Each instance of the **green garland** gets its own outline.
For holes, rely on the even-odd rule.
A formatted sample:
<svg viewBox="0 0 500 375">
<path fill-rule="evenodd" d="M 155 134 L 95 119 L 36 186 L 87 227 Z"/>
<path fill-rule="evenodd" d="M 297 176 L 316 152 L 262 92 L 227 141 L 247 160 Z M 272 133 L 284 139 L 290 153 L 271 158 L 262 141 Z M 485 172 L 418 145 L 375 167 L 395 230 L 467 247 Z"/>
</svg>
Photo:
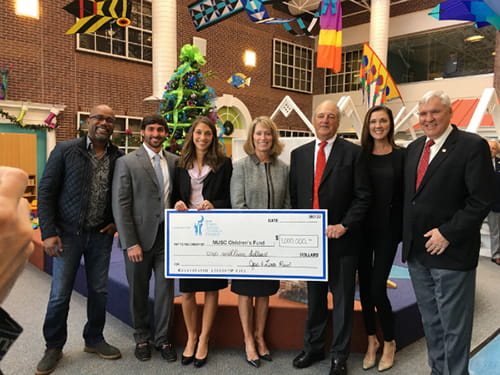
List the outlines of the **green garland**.
<svg viewBox="0 0 500 375">
<path fill-rule="evenodd" d="M 19 122 L 16 117 L 12 116 L 7 112 L 3 111 L 0 107 L 0 116 L 7 119 L 17 126 L 24 129 L 39 130 L 50 130 L 48 131 L 54 130 L 54 129 L 46 125 L 22 124 L 24 123 Z"/>
</svg>

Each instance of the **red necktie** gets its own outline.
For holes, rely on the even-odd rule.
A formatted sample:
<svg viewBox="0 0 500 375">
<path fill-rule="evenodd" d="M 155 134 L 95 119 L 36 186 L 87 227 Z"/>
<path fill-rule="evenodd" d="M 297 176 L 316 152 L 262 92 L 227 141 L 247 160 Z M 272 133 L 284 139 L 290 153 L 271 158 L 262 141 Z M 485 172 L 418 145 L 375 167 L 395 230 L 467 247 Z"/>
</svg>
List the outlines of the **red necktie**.
<svg viewBox="0 0 500 375">
<path fill-rule="evenodd" d="M 418 168 L 417 175 L 416 186 L 416 190 L 418 189 L 421 182 L 425 173 L 429 163 L 430 153 L 430 148 L 433 144 L 434 146 L 434 141 L 431 139 L 426 142 L 420 161 Z"/>
<path fill-rule="evenodd" d="M 326 165 L 326 159 L 325 148 L 328 142 L 324 141 L 319 144 L 320 148 L 318 150 L 316 162 L 316 166 L 314 178 L 313 202 L 313 209 L 319 209 L 319 200 L 318 193 L 320 182 L 321 184 L 322 175 Z"/>
</svg>

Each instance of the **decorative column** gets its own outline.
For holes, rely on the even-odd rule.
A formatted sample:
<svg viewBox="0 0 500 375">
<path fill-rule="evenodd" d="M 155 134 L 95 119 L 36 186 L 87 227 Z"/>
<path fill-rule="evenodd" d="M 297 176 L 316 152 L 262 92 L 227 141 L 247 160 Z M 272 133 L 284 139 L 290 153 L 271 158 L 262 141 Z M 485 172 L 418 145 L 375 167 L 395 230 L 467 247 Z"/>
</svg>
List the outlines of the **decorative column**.
<svg viewBox="0 0 500 375">
<path fill-rule="evenodd" d="M 390 0 L 372 0 L 371 3 L 370 32 L 370 39 L 369 43 L 371 47 L 375 52 L 383 63 L 385 65 L 387 65 L 388 37 L 390 10 Z"/>
<path fill-rule="evenodd" d="M 163 95 L 165 83 L 169 80 L 174 71 L 177 66 L 178 55 L 177 48 L 177 9 L 176 0 L 152 0 L 152 16 L 153 46 L 152 87 L 154 99 L 159 100 Z"/>
</svg>

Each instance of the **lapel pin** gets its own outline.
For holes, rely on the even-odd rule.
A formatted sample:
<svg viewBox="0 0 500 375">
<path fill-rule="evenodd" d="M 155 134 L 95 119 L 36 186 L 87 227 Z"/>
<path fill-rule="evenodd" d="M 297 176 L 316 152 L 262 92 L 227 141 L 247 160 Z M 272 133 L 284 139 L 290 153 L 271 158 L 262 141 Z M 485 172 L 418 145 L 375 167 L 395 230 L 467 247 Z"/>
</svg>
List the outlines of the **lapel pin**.
<svg viewBox="0 0 500 375">
<path fill-rule="evenodd" d="M 447 150 L 446 149 L 442 149 L 442 152 L 446 152 Z"/>
</svg>

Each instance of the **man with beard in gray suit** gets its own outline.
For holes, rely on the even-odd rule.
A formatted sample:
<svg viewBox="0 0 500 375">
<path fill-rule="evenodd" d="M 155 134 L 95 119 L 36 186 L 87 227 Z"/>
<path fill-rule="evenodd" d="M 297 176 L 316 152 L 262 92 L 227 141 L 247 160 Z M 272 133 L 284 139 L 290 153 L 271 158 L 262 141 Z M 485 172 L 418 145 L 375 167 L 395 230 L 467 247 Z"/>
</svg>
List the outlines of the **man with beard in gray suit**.
<svg viewBox="0 0 500 375">
<path fill-rule="evenodd" d="M 164 278 L 164 209 L 171 207 L 170 197 L 173 184 L 174 169 L 177 156 L 163 150 L 162 146 L 168 128 L 165 120 L 161 115 L 154 114 L 144 117 L 141 124 L 141 134 L 144 140 L 140 148 L 118 160 L 113 181 L 113 192 L 112 205 L 121 247 L 124 251 L 126 273 L 130 289 L 130 307 L 134 329 L 134 337 L 136 344 L 135 355 L 138 360 L 145 361 L 151 359 L 151 340 L 162 356 L 167 362 L 174 362 L 178 358 L 175 349 L 169 340 L 173 309 L 174 280 Z M 154 300 L 154 332 L 150 329 L 149 308 L 149 283 L 153 270 L 155 275 Z"/>
</svg>

